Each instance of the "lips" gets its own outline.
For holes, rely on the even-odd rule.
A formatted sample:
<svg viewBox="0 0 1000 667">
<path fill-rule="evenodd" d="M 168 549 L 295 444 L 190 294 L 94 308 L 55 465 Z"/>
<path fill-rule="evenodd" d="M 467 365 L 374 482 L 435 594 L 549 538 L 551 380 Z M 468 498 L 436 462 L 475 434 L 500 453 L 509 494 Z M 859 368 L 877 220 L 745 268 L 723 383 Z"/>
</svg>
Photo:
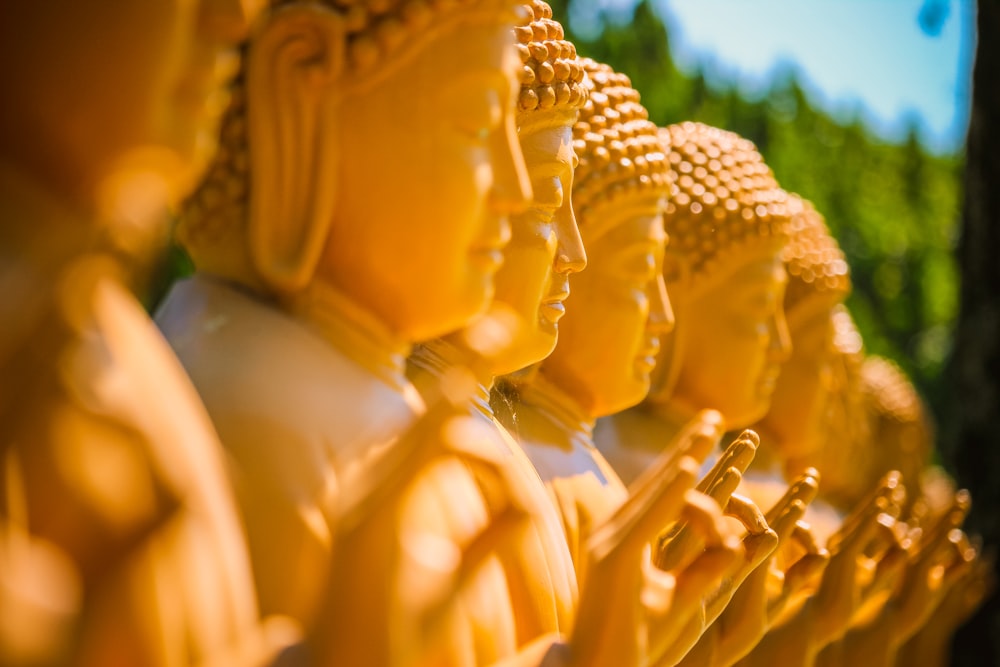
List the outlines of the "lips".
<svg viewBox="0 0 1000 667">
<path fill-rule="evenodd" d="M 656 360 L 660 350 L 660 344 L 659 337 L 654 335 L 648 335 L 645 339 L 642 347 L 636 357 L 636 367 L 640 372 L 648 374 L 655 368 Z"/>
<path fill-rule="evenodd" d="M 759 389 L 766 394 L 771 394 L 774 392 L 780 372 L 780 367 L 769 367 L 763 372 L 758 384 Z"/>
<path fill-rule="evenodd" d="M 547 321 L 554 323 L 558 321 L 566 313 L 564 303 L 570 293 L 567 279 L 564 276 L 561 281 L 551 286 L 548 296 L 542 302 L 539 309 L 540 316 Z"/>
</svg>

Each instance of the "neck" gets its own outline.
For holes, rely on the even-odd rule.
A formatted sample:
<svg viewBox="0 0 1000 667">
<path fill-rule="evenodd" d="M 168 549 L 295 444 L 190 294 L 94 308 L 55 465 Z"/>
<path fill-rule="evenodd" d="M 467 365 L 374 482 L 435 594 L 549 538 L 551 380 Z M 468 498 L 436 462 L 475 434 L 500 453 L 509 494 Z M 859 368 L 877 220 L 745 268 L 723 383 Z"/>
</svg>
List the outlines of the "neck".
<svg viewBox="0 0 1000 667">
<path fill-rule="evenodd" d="M 494 377 L 486 361 L 462 342 L 458 333 L 423 343 L 415 348 L 409 360 L 413 381 L 425 396 L 429 393 L 442 393 L 452 401 L 469 400 L 476 411 L 492 420 L 494 416 L 489 401 L 489 392 L 493 385 Z"/>
<path fill-rule="evenodd" d="M 593 431 L 596 420 L 585 412 L 583 407 L 566 392 L 550 381 L 542 373 L 536 373 L 529 382 L 519 387 L 519 397 L 521 402 L 533 409 L 556 427 L 559 432 L 567 435 L 567 442 L 575 440 L 593 448 Z"/>
<path fill-rule="evenodd" d="M 324 338 L 347 356 L 390 384 L 403 390 L 408 384 L 405 375 L 405 361 L 411 345 L 394 336 L 388 327 L 371 313 L 332 287 L 320 281 L 316 281 L 305 290 L 286 302 L 286 306 L 294 316 L 304 321 Z"/>
</svg>

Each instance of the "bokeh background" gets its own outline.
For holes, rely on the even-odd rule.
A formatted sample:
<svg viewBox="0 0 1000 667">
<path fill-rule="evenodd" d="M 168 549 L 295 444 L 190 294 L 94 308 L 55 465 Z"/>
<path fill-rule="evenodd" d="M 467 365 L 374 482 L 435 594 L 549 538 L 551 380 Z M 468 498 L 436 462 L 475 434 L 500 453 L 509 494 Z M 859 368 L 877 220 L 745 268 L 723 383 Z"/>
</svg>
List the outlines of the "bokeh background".
<svg viewBox="0 0 1000 667">
<path fill-rule="evenodd" d="M 609 64 L 630 76 L 654 122 L 661 125 L 693 119 L 737 132 L 755 142 L 782 185 L 814 202 L 849 257 L 855 289 L 848 302 L 870 352 L 892 358 L 912 377 L 940 424 L 949 420 L 945 370 L 958 308 L 958 270 L 955 253 L 961 206 L 963 154 L 970 104 L 972 57 L 975 43 L 974 2 L 923 0 L 553 0 L 553 9 L 581 54 Z"/>
<path fill-rule="evenodd" d="M 854 291 L 848 302 L 870 353 L 891 357 L 908 373 L 929 406 L 937 424 L 938 459 L 974 497 L 966 529 L 979 537 L 1000 581 L 996 556 L 1000 541 L 1000 0 L 549 0 L 579 51 L 631 76 L 656 124 L 698 120 L 738 132 L 754 141 L 784 187 L 811 200 L 825 216 L 851 264 Z M 1000 597 L 995 590 L 951 646 L 953 666 L 1000 665 Z"/>
</svg>

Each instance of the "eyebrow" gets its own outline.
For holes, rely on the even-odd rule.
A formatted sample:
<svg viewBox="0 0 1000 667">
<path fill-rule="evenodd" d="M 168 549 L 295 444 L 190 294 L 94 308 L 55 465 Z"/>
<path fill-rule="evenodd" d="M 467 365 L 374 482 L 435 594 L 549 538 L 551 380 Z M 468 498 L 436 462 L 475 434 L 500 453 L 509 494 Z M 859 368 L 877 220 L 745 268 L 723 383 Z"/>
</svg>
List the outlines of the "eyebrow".
<svg viewBox="0 0 1000 667">
<path fill-rule="evenodd" d="M 574 167 L 571 162 L 558 158 L 553 158 L 537 165 L 531 172 L 533 177 L 547 177 L 551 176 L 560 177 L 568 173 L 572 174 Z"/>
</svg>

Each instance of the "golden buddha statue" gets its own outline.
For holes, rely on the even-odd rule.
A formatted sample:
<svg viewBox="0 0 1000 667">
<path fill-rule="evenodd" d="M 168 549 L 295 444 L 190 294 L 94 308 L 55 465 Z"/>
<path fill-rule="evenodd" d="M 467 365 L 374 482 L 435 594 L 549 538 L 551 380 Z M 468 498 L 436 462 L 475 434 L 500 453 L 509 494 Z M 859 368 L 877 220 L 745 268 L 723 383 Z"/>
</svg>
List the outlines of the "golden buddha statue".
<svg viewBox="0 0 1000 667">
<path fill-rule="evenodd" d="M 946 541 L 942 526 L 958 527 L 962 513 L 952 514 L 931 529 L 935 536 L 922 539 L 907 534 L 908 526 L 894 519 L 904 510 L 905 496 L 901 476 L 888 465 L 875 465 L 875 451 L 883 446 L 874 439 L 862 374 L 864 359 L 862 339 L 846 309 L 839 305 L 851 288 L 845 261 L 820 214 L 807 202 L 793 214 L 791 240 L 784 253 L 789 279 L 784 302 L 792 340 L 792 354 L 779 376 L 770 412 L 756 425 L 769 447 L 761 449 L 761 468 L 746 475 L 742 490 L 762 503 L 775 496 L 786 478 L 811 465 L 823 475 L 819 501 L 810 507 L 806 518 L 831 552 L 831 561 L 813 596 L 761 641 L 741 665 L 839 663 L 856 660 L 866 664 L 887 664 L 891 656 L 879 652 L 889 646 L 893 655 L 903 638 L 911 636 L 926 613 L 936 605 L 937 589 L 921 582 L 919 573 L 931 563 L 942 564 L 928 555 Z M 888 592 L 903 579 L 919 594 L 902 597 Z M 964 572 L 965 549 L 960 543 L 951 550 L 958 555 L 954 568 Z"/>
<path fill-rule="evenodd" d="M 788 240 L 792 205 L 751 143 L 730 133 L 694 123 L 685 123 L 660 132 L 670 166 L 671 198 L 663 222 L 671 239 L 664 262 L 664 275 L 679 324 L 660 354 L 652 391 L 642 405 L 599 420 L 595 435 L 598 445 L 618 472 L 627 479 L 647 467 L 651 459 L 673 439 L 687 420 L 698 419 L 697 409 L 717 408 L 730 427 L 747 426 L 766 412 L 779 367 L 789 354 L 789 342 L 781 305 L 786 279 L 781 253 Z M 805 471 L 789 491 L 786 487 L 762 504 L 771 508 L 768 519 L 784 518 L 782 536 L 803 546 L 807 557 L 785 581 L 796 585 L 769 589 L 769 570 L 777 568 L 777 560 L 759 568 L 715 630 L 731 637 L 720 650 L 713 638 L 706 638 L 688 657 L 688 661 L 734 661 L 748 652 L 804 582 L 803 571 L 815 574 L 824 567 L 827 556 L 797 519 L 816 492 L 815 471 Z M 740 631 L 726 632 L 727 623 L 745 623 Z M 798 561 L 783 559 L 787 568 Z M 751 628 L 746 618 L 759 619 Z M 705 654 L 715 644 L 715 656 Z"/>
<path fill-rule="evenodd" d="M 256 11 L 250 2 L 103 3 L 4 2 L 0 8 L 0 56 L 8 63 L 0 77 L 0 271 L 0 495 L 0 664 L 129 665 L 163 666 L 264 664 L 282 626 L 260 622 L 244 539 L 215 433 L 192 386 L 131 290 L 146 271 L 147 252 L 162 234 L 155 220 L 195 177 L 211 146 L 235 49 Z"/>
<path fill-rule="evenodd" d="M 536 500 L 508 462 L 498 458 L 493 435 L 463 416 L 467 395 L 461 383 L 449 387 L 442 400 L 459 406 L 428 425 L 424 402 L 404 373 L 411 344 L 462 328 L 487 309 L 510 230 L 508 215 L 525 209 L 531 192 L 515 129 L 519 60 L 514 41 L 514 5 L 490 0 L 451 2 L 280 2 L 262 21 L 246 47 L 239 93 L 223 121 L 223 148 L 180 222 L 178 237 L 199 269 L 194 278 L 174 287 L 157 318 L 200 391 L 237 469 L 237 491 L 246 521 L 262 608 L 301 619 L 323 643 L 317 650 L 343 664 L 411 664 L 485 665 L 522 656 L 521 649 L 542 631 L 558 631 L 575 603 L 575 582 L 567 553 L 563 567 L 550 552 L 543 521 L 529 522 L 525 539 L 481 540 Z M 432 611 L 442 640 L 435 645 L 419 616 L 429 583 L 450 572 L 468 570 L 460 557 L 463 551 L 481 560 L 444 615 Z M 506 560 L 483 546 L 514 541 L 543 553 L 551 570 L 505 572 Z M 560 79 L 547 81 L 560 103 L 578 72 L 553 51 Z"/>
<path fill-rule="evenodd" d="M 845 412 L 838 408 L 832 389 L 846 374 L 846 365 L 860 349 L 860 337 L 854 328 L 837 327 L 839 304 L 851 290 L 847 262 L 821 215 L 806 201 L 793 197 L 789 242 L 783 252 L 788 278 L 783 304 L 792 342 L 791 355 L 781 370 L 767 415 L 753 427 L 761 433 L 763 445 L 752 468 L 745 476 L 740 490 L 763 504 L 780 495 L 788 479 L 813 465 L 822 477 L 819 496 L 823 499 L 828 469 L 816 455 L 824 446 L 830 430 L 849 428 Z M 858 514 L 844 521 L 841 512 L 820 500 L 810 506 L 805 517 L 816 529 L 832 556 L 822 580 L 810 589 L 815 593 L 762 640 L 741 664 L 813 664 L 821 650 L 844 635 L 859 607 L 868 602 L 858 565 L 864 552 L 877 539 L 891 537 L 892 513 L 898 513 L 902 489 L 895 475 L 881 483 L 877 477 L 866 482 L 865 493 L 875 492 L 871 502 L 858 504 Z"/>
<path fill-rule="evenodd" d="M 579 161 L 572 193 L 590 258 L 590 269 L 576 278 L 554 352 L 537 366 L 508 378 L 494 402 L 528 454 L 556 502 L 576 566 L 584 601 L 593 590 L 602 590 L 598 576 L 607 576 L 612 558 L 595 559 L 610 528 L 630 514 L 661 516 L 660 523 L 645 521 L 650 534 L 631 548 L 617 547 L 612 559 L 630 564 L 632 572 L 618 575 L 635 587 L 632 615 L 646 636 L 647 658 L 654 664 L 674 664 L 695 642 L 705 626 L 703 600 L 737 561 L 736 543 L 725 543 L 719 530 L 719 507 L 708 501 L 686 503 L 684 494 L 694 482 L 691 456 L 701 459 L 719 436 L 708 417 L 685 441 L 686 450 L 673 457 L 666 455 L 630 492 L 592 444 L 591 432 L 595 418 L 639 402 L 647 391 L 659 336 L 671 330 L 672 316 L 660 273 L 664 241 L 661 219 L 667 188 L 667 166 L 656 132 L 627 77 L 599 63 L 584 58 L 592 93 L 573 131 Z M 638 608 L 638 588 L 661 585 L 665 573 L 657 571 L 642 547 L 667 525 L 694 511 L 701 518 L 691 524 L 707 538 L 707 552 L 695 547 L 672 571 L 667 604 L 658 610 Z M 765 524 L 753 535 L 754 558 L 762 559 L 773 546 L 774 535 Z M 670 511 L 650 512 L 642 506 L 659 493 L 674 504 Z M 609 608 L 604 616 L 621 616 Z M 670 490 L 653 491 L 666 483 Z"/>
<path fill-rule="evenodd" d="M 788 237 L 789 212 L 786 193 L 780 188 L 752 143 L 731 133 L 697 123 L 684 123 L 661 130 L 661 139 L 670 164 L 671 195 L 663 221 L 670 240 L 662 269 L 678 324 L 660 351 L 652 389 L 643 404 L 598 422 L 595 434 L 598 446 L 626 482 L 635 477 L 698 410 L 709 408 L 720 411 L 729 429 L 745 428 L 761 417 L 767 410 L 779 369 L 789 353 L 788 334 L 781 305 L 786 278 L 780 255 Z"/>
</svg>

